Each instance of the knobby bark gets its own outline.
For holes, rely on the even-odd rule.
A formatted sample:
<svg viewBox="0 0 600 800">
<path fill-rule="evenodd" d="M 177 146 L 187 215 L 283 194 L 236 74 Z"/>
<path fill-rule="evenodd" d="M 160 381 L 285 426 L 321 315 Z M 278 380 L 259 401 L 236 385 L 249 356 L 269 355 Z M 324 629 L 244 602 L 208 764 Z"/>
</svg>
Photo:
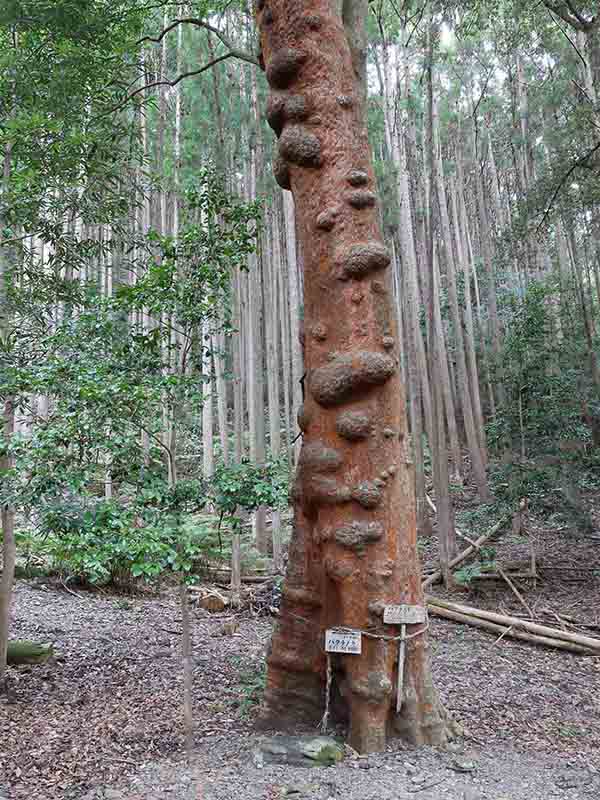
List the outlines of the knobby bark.
<svg viewBox="0 0 600 800">
<path fill-rule="evenodd" d="M 376 208 L 375 183 L 365 123 L 364 91 L 365 21 L 368 0 L 334 3 L 329 0 L 257 0 L 257 12 L 263 61 L 271 88 L 267 116 L 280 141 L 274 170 L 280 184 L 294 193 L 299 244 L 304 262 L 304 350 L 307 389 L 299 418 L 304 437 L 294 489 L 295 520 L 280 618 L 270 647 L 264 717 L 279 726 L 305 719 L 315 723 L 323 714 L 326 661 L 323 633 L 327 627 L 344 626 L 382 636 L 399 635 L 399 627 L 382 624 L 383 607 L 399 602 L 424 605 L 416 546 L 413 476 L 408 459 L 404 397 L 399 375 L 399 352 L 392 308 L 390 254 L 381 239 Z M 382 748 L 389 732 L 416 742 L 444 743 L 451 729 L 432 685 L 424 634 L 409 640 L 402 712 L 395 714 L 397 644 L 363 635 L 361 655 L 332 655 L 333 685 L 331 712 L 340 717 L 349 712 L 351 745 L 364 753 Z"/>
</svg>

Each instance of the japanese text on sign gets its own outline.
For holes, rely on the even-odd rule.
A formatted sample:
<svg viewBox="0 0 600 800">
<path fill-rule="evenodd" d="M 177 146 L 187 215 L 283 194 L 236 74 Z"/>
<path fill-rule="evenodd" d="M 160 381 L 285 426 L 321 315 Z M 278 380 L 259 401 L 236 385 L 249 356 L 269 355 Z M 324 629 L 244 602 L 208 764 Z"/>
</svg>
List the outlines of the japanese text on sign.
<svg viewBox="0 0 600 800">
<path fill-rule="evenodd" d="M 398 605 L 396 606 L 387 606 L 384 610 L 384 623 L 391 624 L 401 624 L 406 625 L 417 624 L 425 622 L 427 618 L 427 612 L 425 607 L 414 605 Z"/>
<path fill-rule="evenodd" d="M 330 629 L 326 631 L 325 644 L 325 648 L 326 652 L 353 654 L 361 654 L 361 631 L 341 631 Z"/>
</svg>

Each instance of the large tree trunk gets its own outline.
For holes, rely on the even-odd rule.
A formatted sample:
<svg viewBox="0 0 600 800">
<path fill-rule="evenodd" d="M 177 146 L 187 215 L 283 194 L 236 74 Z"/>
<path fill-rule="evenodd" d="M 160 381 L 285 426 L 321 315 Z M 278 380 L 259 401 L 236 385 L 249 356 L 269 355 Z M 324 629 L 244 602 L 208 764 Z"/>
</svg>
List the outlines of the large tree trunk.
<svg viewBox="0 0 600 800">
<path fill-rule="evenodd" d="M 397 644 L 375 637 L 399 635 L 399 627 L 382 624 L 383 607 L 400 602 L 424 606 L 416 547 L 414 484 L 408 457 L 403 389 L 399 377 L 399 351 L 391 303 L 390 255 L 381 240 L 373 189 L 375 184 L 365 122 L 365 20 L 368 1 L 296 0 L 257 0 L 262 53 L 271 91 L 267 115 L 280 140 L 275 170 L 280 184 L 293 190 L 299 242 L 304 258 L 304 353 L 307 378 L 304 403 L 299 416 L 304 438 L 294 490 L 295 522 L 280 619 L 270 647 L 264 716 L 279 725 L 305 719 L 316 721 L 323 715 L 326 666 L 323 630 L 337 625 L 371 633 L 362 637 L 362 655 L 333 655 L 332 713 L 350 711 L 350 744 L 361 752 L 378 751 L 391 731 L 414 742 L 444 743 L 450 729 L 432 684 L 424 634 L 409 640 L 401 714 L 395 714 Z"/>
</svg>

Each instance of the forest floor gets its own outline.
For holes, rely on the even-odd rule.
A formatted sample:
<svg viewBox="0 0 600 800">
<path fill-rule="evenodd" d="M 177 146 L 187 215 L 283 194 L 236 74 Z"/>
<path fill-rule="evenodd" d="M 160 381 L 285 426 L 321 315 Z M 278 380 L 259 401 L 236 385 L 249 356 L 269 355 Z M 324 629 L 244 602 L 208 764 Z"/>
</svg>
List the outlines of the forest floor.
<svg viewBox="0 0 600 800">
<path fill-rule="evenodd" d="M 233 615 L 193 610 L 195 758 L 191 773 L 184 764 L 182 727 L 181 618 L 174 592 L 120 596 L 100 592 L 70 591 L 47 578 L 20 582 L 16 591 L 13 637 L 54 642 L 59 655 L 48 665 L 10 669 L 11 695 L 0 702 L 0 798 L 54 800 L 160 800 L 278 800 L 287 796 L 299 800 L 401 800 L 414 797 L 423 800 L 528 800 L 600 798 L 600 658 L 578 656 L 491 635 L 473 628 L 432 617 L 430 643 L 436 682 L 445 704 L 466 730 L 464 739 L 450 750 L 412 749 L 393 743 L 388 752 L 366 758 L 349 757 L 335 767 L 315 769 L 287 766 L 260 766 L 253 755 L 261 735 L 253 729 L 254 705 L 262 684 L 264 658 L 273 618 L 240 613 L 237 632 L 226 636 L 224 626 Z M 543 570 L 536 586 L 520 584 L 534 613 L 552 611 L 600 626 L 600 544 L 537 531 L 544 539 L 539 562 L 564 567 L 563 571 Z M 482 590 L 453 592 L 453 599 L 491 609 L 522 613 L 522 606 L 508 587 L 488 581 Z M 425 547 L 425 561 L 433 554 Z"/>
</svg>

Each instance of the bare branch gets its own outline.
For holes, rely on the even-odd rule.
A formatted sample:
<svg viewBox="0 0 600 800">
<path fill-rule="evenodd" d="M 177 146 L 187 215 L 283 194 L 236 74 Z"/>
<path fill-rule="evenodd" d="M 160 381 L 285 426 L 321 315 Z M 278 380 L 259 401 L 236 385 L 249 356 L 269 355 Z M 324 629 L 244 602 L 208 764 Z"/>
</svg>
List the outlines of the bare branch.
<svg viewBox="0 0 600 800">
<path fill-rule="evenodd" d="M 594 154 L 600 150 L 600 140 L 587 152 L 575 160 L 563 176 L 559 182 L 555 189 L 541 221 L 537 228 L 537 232 L 543 227 L 549 216 L 555 201 L 559 193 L 567 181 L 576 169 L 589 166 L 589 161 Z"/>
<path fill-rule="evenodd" d="M 577 30 L 585 32 L 589 32 L 597 28 L 600 22 L 600 18 L 597 15 L 587 20 L 575 6 L 572 0 L 563 0 L 560 2 L 554 2 L 554 0 L 543 0 L 545 6 L 551 11 L 572 27 Z"/>
<path fill-rule="evenodd" d="M 593 100 L 589 95 L 586 89 L 581 85 L 574 79 L 572 77 L 571 82 L 585 99 L 589 104 L 593 106 Z"/>
<path fill-rule="evenodd" d="M 145 36 L 136 43 L 140 44 L 145 41 L 149 41 L 157 43 L 161 42 L 165 35 L 181 24 L 190 24 L 207 30 L 215 35 L 227 48 L 231 56 L 238 58 L 254 65 L 259 66 L 258 60 L 250 54 L 235 47 L 231 41 L 217 28 L 199 18 L 191 17 L 176 19 L 169 25 L 156 37 Z"/>
<path fill-rule="evenodd" d="M 472 115 L 475 116 L 477 115 L 478 109 L 484 98 L 486 94 L 488 85 L 495 70 L 491 68 L 486 76 L 485 81 L 478 100 L 473 109 Z"/>
<path fill-rule="evenodd" d="M 550 0 L 544 0 L 544 4 L 547 8 L 549 10 L 558 16 L 564 21 L 575 29 L 583 31 L 585 29 L 581 22 L 566 9 L 563 3 L 550 2 Z"/>
<path fill-rule="evenodd" d="M 0 247 L 6 246 L 20 242 L 32 237 L 35 233 L 29 232 L 22 236 L 14 237 L 12 238 L 0 239 Z"/>
<path fill-rule="evenodd" d="M 143 37 L 136 42 L 137 46 L 147 41 L 156 43 L 160 43 L 164 37 L 168 33 L 176 27 L 181 24 L 186 20 L 181 19 L 177 19 L 161 31 L 158 37 L 147 36 Z"/>
<path fill-rule="evenodd" d="M 569 9 L 575 18 L 584 26 L 589 24 L 589 21 L 585 19 L 575 6 L 572 0 L 566 0 L 567 5 Z"/>
<path fill-rule="evenodd" d="M 123 102 L 111 109 L 107 113 L 113 113 L 122 109 L 137 95 L 150 89 L 159 86 L 166 85 L 172 87 L 176 85 L 185 78 L 201 74 L 214 66 L 218 63 L 230 58 L 234 55 L 231 51 L 212 60 L 199 69 L 186 72 L 181 74 L 172 80 L 158 80 L 140 87 L 128 95 Z"/>
<path fill-rule="evenodd" d="M 554 21 L 562 34 L 567 40 L 571 46 L 575 51 L 582 62 L 585 70 L 587 70 L 588 66 L 586 59 L 580 51 L 577 45 L 571 38 L 568 34 L 566 30 L 561 26 L 560 22 L 551 15 L 558 13 L 552 11 L 546 2 L 547 9 L 551 17 Z M 563 16 L 559 18 L 564 19 Z"/>
</svg>

